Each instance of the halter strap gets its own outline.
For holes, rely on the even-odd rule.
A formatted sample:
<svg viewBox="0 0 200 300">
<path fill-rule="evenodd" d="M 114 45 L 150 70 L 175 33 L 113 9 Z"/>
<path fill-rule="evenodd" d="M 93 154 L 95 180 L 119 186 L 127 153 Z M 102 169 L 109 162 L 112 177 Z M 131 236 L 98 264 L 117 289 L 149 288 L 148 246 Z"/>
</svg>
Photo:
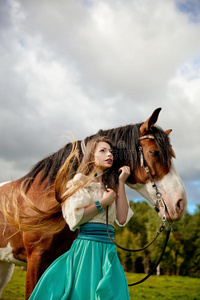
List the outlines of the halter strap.
<svg viewBox="0 0 200 300">
<path fill-rule="evenodd" d="M 156 203 L 154 204 L 154 208 L 158 214 L 160 210 L 158 206 L 163 207 L 164 211 L 164 214 L 161 219 L 164 223 L 166 221 L 165 208 L 165 204 L 162 198 L 162 194 L 159 191 L 155 181 L 153 177 L 145 160 L 144 153 L 143 154 L 143 149 L 140 143 L 138 148 L 140 155 L 140 159 L 141 167 L 144 166 L 144 168 L 149 178 L 153 188 L 155 189 L 156 195 Z M 139 141 L 142 140 L 146 139 L 150 139 L 155 140 L 154 136 L 150 135 L 146 135 L 142 137 L 140 137 Z"/>
<path fill-rule="evenodd" d="M 141 139 L 138 140 L 150 139 L 155 140 L 154 136 L 150 135 L 146 135 L 139 138 Z"/>
</svg>

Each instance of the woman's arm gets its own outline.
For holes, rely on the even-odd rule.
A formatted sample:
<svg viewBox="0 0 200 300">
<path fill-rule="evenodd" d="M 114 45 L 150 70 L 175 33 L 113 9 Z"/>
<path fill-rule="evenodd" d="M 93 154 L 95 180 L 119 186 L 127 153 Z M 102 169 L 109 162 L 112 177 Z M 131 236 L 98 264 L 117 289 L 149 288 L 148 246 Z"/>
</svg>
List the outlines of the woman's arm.
<svg viewBox="0 0 200 300">
<path fill-rule="evenodd" d="M 125 191 L 125 183 L 127 179 L 130 175 L 130 169 L 127 165 L 123 167 L 118 170 L 122 172 L 121 173 L 119 177 L 119 184 L 116 202 L 116 218 L 120 225 L 122 225 L 125 223 L 126 223 L 129 207 Z"/>
<path fill-rule="evenodd" d="M 78 226 L 82 224 L 86 223 L 94 217 L 99 214 L 99 210 L 98 210 L 96 205 L 94 202 L 93 204 L 89 206 L 84 208 L 84 213 L 82 218 L 78 224 L 76 225 Z M 99 201 L 102 208 L 105 209 L 106 209 L 106 207 L 114 202 L 116 197 L 116 193 L 112 190 L 111 189 L 107 189 L 107 191 L 105 191 L 101 200 Z"/>
<path fill-rule="evenodd" d="M 62 204 L 62 213 L 64 218 L 66 222 L 69 226 L 72 231 L 73 231 L 82 224 L 87 222 L 98 214 L 100 213 L 96 205 L 92 200 L 89 192 L 85 189 L 80 188 L 74 194 L 73 191 L 76 188 L 77 182 L 86 182 L 87 178 L 85 175 L 79 173 L 79 174 L 75 175 L 74 179 L 68 182 L 68 186 L 67 193 L 72 193 L 72 195 L 67 198 Z M 99 200 L 101 206 L 104 209 L 109 205 L 114 202 L 116 197 L 116 193 L 112 190 L 107 189 L 107 191 L 105 191 L 101 200 Z M 94 201 L 98 199 L 93 199 Z"/>
</svg>

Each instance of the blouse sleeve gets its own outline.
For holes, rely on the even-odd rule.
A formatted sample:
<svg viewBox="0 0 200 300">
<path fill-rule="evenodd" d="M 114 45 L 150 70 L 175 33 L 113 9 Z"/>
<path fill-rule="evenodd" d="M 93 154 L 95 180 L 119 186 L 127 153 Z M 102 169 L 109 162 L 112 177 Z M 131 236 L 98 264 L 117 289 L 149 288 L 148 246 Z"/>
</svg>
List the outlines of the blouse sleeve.
<svg viewBox="0 0 200 300">
<path fill-rule="evenodd" d="M 84 213 L 84 208 L 92 204 L 92 200 L 90 195 L 88 189 L 83 187 L 73 194 L 73 195 L 66 199 L 62 206 L 62 211 L 63 217 L 68 225 L 70 229 L 70 230 L 75 231 L 78 226 L 77 226 L 82 218 Z M 80 185 L 80 181 L 77 182 L 73 179 L 68 182 L 67 187 L 68 188 Z"/>
<path fill-rule="evenodd" d="M 128 201 L 128 211 L 126 221 L 124 224 L 120 224 L 116 218 L 115 220 L 116 224 L 121 227 L 125 226 L 129 221 L 133 215 L 134 213 L 132 209 L 130 208 L 129 203 Z"/>
</svg>

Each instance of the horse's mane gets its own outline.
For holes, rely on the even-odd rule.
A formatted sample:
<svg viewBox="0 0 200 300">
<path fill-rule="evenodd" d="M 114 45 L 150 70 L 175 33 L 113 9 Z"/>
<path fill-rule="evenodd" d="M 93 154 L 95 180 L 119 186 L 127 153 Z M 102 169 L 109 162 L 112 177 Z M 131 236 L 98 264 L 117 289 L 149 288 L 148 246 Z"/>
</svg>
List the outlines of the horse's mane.
<svg viewBox="0 0 200 300">
<path fill-rule="evenodd" d="M 87 137 L 84 140 L 85 146 L 88 141 L 97 136 L 106 136 L 111 139 L 115 146 L 115 150 L 114 157 L 118 162 L 118 167 L 122 166 L 124 163 L 128 163 L 133 171 L 138 166 L 139 162 L 138 152 L 139 138 L 139 129 L 142 123 L 132 124 L 106 130 L 99 130 L 98 133 Z M 26 181 L 26 192 L 28 191 L 37 176 L 41 171 L 41 175 L 37 184 L 40 185 L 47 179 L 45 187 L 50 186 L 54 181 L 58 171 L 64 163 L 66 159 L 69 155 L 72 149 L 72 143 L 68 143 L 61 149 L 38 162 L 25 176 L 20 179 L 20 182 Z M 154 135 L 160 154 L 160 158 L 163 164 L 170 165 L 171 155 L 171 148 L 168 136 L 161 128 L 157 127 L 152 127 L 150 132 Z M 83 155 L 81 144 L 81 141 L 77 141 L 77 146 L 79 153 L 79 158 L 81 162 Z M 78 167 L 78 160 L 73 167 L 71 172 L 75 173 Z"/>
</svg>

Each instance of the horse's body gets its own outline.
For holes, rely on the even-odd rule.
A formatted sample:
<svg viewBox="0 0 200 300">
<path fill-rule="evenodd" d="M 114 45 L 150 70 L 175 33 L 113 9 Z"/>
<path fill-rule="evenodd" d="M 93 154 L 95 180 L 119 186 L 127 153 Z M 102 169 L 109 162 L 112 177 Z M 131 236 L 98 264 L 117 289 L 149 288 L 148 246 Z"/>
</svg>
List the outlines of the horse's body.
<svg viewBox="0 0 200 300">
<path fill-rule="evenodd" d="M 153 127 L 157 120 L 160 109 L 157 109 L 147 121 L 142 124 L 130 125 L 105 131 L 99 131 L 98 135 L 107 135 L 118 147 L 117 153 L 118 167 L 128 163 L 131 168 L 131 175 L 128 179 L 127 183 L 131 188 L 135 189 L 140 193 L 154 205 L 156 200 L 155 192 L 152 188 L 151 183 L 143 166 L 138 163 L 139 158 L 138 149 L 139 142 L 141 146 L 142 146 L 145 159 L 156 182 L 166 207 L 166 218 L 171 221 L 180 219 L 186 210 L 187 202 L 186 194 L 184 186 L 175 169 L 171 162 L 172 154 L 168 141 L 168 147 L 163 141 L 167 141 L 169 132 L 165 133 L 159 129 L 152 131 Z M 11 277 L 15 265 L 27 265 L 26 294 L 26 298 L 29 297 L 38 280 L 47 267 L 59 256 L 70 249 L 72 243 L 78 233 L 70 231 L 67 225 L 61 232 L 44 240 L 33 246 L 33 243 L 39 239 L 41 234 L 32 232 L 20 232 L 16 233 L 17 229 L 5 222 L 4 216 L 0 211 L 0 296 L 3 289 Z M 26 187 L 26 194 L 38 208 L 48 209 L 48 196 L 54 194 L 54 180 L 58 171 L 71 151 L 71 144 L 68 144 L 62 149 L 38 163 L 30 172 L 21 179 L 2 185 L 0 189 L 0 199 L 6 196 L 7 201 L 12 201 L 12 193 L 13 189 L 19 189 L 23 180 L 30 178 Z M 79 155 L 82 160 L 84 145 L 92 136 L 85 139 L 85 143 L 78 142 Z M 160 206 L 161 217 L 164 209 Z M 139 141 L 139 137 L 147 137 L 143 140 Z M 22 206 L 22 210 L 26 211 L 27 207 Z M 155 136 L 155 141 L 148 136 Z M 44 190 L 48 190 L 48 192 L 44 194 Z M 164 139 L 161 141 L 162 134 Z M 165 151 L 165 145 L 168 151 Z M 158 130 L 159 134 L 155 135 Z M 19 195 L 19 203 L 21 201 Z"/>
</svg>

